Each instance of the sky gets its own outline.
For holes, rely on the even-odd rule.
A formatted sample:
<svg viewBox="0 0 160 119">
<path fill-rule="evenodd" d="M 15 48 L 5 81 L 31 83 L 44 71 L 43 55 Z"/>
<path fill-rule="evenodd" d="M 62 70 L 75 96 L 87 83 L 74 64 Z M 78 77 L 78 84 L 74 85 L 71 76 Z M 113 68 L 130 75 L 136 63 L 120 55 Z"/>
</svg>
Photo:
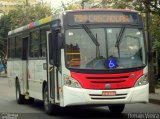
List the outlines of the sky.
<svg viewBox="0 0 160 119">
<path fill-rule="evenodd" d="M 77 1 L 81 1 L 79 0 L 37 0 L 40 1 L 51 3 L 51 6 L 55 8 L 58 8 L 62 6 L 62 1 L 64 4 L 71 3 L 69 4 L 76 2 Z"/>
</svg>

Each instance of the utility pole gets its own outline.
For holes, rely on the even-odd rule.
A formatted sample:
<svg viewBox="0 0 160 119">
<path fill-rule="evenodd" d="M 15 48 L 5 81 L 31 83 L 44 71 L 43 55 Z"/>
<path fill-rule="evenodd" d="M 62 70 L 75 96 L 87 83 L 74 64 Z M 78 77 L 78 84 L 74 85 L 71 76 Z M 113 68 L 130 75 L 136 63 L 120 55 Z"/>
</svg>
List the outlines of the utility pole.
<svg viewBox="0 0 160 119">
<path fill-rule="evenodd" d="M 150 32 L 150 28 L 151 18 L 149 10 L 147 10 L 146 15 L 146 24 L 147 32 L 146 30 L 147 35 L 146 33 L 147 37 L 148 51 L 148 72 L 149 86 L 149 92 L 151 93 L 155 93 L 155 80 L 154 73 L 153 64 L 153 60 L 152 45 L 152 41 Z M 150 8 L 147 6 L 150 4 L 146 4 L 146 9 Z"/>
</svg>

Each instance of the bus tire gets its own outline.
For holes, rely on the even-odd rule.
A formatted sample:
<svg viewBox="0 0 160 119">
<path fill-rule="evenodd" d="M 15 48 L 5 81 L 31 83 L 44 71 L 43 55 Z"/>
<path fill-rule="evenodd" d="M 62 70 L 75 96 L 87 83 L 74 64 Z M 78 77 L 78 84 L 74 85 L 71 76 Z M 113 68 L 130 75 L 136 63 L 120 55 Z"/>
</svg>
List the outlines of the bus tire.
<svg viewBox="0 0 160 119">
<path fill-rule="evenodd" d="M 59 112 L 60 107 L 57 105 L 52 104 L 49 102 L 48 91 L 48 87 L 46 86 L 44 87 L 43 96 L 43 100 L 44 108 L 47 114 L 50 115 L 55 115 L 59 114 L 60 110 Z"/>
<path fill-rule="evenodd" d="M 16 100 L 18 104 L 24 104 L 25 100 L 24 95 L 21 94 L 20 89 L 20 85 L 17 79 L 16 82 Z"/>
<path fill-rule="evenodd" d="M 30 96 L 28 101 L 27 99 L 27 103 L 29 104 L 33 104 L 35 101 L 35 99 L 31 97 Z"/>
<path fill-rule="evenodd" d="M 110 105 L 108 106 L 111 113 L 115 113 L 118 114 L 122 113 L 125 107 L 125 104 L 116 104 L 118 105 L 114 104 L 116 105 Z"/>
</svg>

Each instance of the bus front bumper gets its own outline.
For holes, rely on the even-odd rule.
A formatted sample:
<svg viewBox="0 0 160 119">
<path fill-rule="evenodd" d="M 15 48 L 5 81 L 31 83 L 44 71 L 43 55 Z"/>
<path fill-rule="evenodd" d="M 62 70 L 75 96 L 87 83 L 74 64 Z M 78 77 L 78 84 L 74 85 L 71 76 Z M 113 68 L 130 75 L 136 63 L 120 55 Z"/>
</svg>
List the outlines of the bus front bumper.
<svg viewBox="0 0 160 119">
<path fill-rule="evenodd" d="M 63 89 L 63 99 L 64 103 L 63 106 L 69 106 L 86 105 L 101 105 L 118 104 L 122 104 L 135 103 L 139 103 L 139 102 L 143 103 L 147 103 L 149 99 L 149 84 L 146 84 L 146 85 L 135 87 L 127 89 L 109 90 L 93 90 L 89 89 L 75 88 L 64 86 Z M 105 91 L 115 91 L 116 93 L 116 95 L 114 96 L 102 96 L 102 92 L 104 92 Z"/>
</svg>

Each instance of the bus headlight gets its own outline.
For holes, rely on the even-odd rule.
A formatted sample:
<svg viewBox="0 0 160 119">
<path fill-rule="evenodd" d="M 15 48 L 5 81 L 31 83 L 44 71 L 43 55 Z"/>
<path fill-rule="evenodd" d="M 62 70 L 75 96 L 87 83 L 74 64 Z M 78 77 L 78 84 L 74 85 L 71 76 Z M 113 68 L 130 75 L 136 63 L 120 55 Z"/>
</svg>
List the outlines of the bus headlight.
<svg viewBox="0 0 160 119">
<path fill-rule="evenodd" d="M 139 78 L 136 82 L 134 86 L 135 87 L 145 85 L 148 83 L 148 79 L 147 75 L 144 74 L 144 75 Z"/>
<path fill-rule="evenodd" d="M 69 76 L 65 75 L 64 76 L 64 82 L 66 86 L 77 88 L 82 88 L 79 82 L 73 78 Z"/>
</svg>

